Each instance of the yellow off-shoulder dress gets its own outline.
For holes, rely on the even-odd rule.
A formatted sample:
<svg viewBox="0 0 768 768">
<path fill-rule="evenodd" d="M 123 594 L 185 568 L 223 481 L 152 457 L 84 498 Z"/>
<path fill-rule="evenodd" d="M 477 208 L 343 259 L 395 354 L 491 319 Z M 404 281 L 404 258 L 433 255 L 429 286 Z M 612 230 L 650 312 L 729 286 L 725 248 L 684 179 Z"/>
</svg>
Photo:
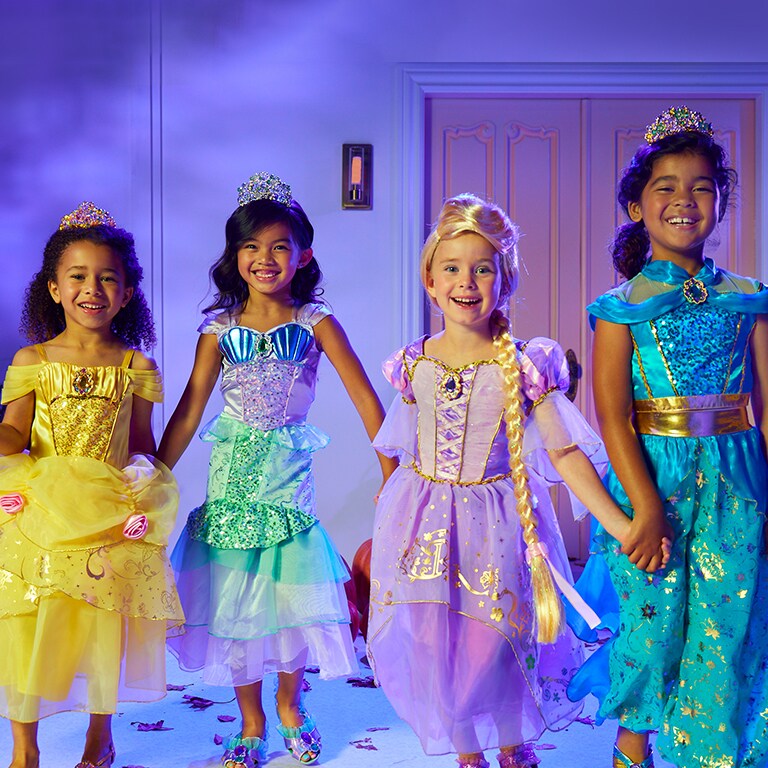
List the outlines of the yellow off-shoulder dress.
<svg viewBox="0 0 768 768">
<path fill-rule="evenodd" d="M 130 369 L 132 351 L 128 351 L 121 366 L 83 367 L 48 361 L 40 345 L 40 364 L 8 367 L 1 400 L 5 404 L 34 391 L 35 408 L 29 452 L 0 458 L 0 715 L 26 723 L 65 710 L 107 714 L 116 712 L 117 701 L 149 701 L 161 698 L 166 692 L 164 649 L 167 631 L 184 621 L 165 547 L 178 507 L 178 488 L 169 470 L 149 455 L 127 454 L 133 395 L 154 402 L 162 401 L 162 381 L 159 371 Z"/>
</svg>

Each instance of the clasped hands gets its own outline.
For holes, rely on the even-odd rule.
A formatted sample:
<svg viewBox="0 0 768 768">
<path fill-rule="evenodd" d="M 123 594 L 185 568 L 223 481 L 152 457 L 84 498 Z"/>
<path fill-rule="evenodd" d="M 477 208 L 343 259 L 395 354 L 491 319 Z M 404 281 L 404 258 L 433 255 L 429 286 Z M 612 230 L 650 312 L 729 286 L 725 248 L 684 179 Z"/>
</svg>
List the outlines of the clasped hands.
<svg viewBox="0 0 768 768">
<path fill-rule="evenodd" d="M 674 538 L 671 528 L 663 512 L 648 514 L 636 515 L 631 519 L 619 538 L 622 553 L 628 556 L 629 561 L 642 570 L 651 573 L 665 567 L 670 559 L 672 543 Z"/>
</svg>

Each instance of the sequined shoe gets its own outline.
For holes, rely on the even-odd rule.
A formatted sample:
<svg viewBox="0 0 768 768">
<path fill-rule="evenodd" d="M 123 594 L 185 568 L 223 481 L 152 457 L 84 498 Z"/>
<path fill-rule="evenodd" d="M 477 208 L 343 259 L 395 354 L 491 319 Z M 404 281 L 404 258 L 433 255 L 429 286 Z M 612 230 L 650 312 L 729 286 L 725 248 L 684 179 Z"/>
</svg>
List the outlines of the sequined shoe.
<svg viewBox="0 0 768 768">
<path fill-rule="evenodd" d="M 654 764 L 652 751 L 650 746 L 648 756 L 638 763 L 634 762 L 628 757 L 615 745 L 613 755 L 613 768 L 654 768 Z"/>
<path fill-rule="evenodd" d="M 497 756 L 500 768 L 533 768 L 541 762 L 535 754 L 534 750 L 531 744 L 526 743 L 515 747 L 516 748 L 502 750 Z"/>
<path fill-rule="evenodd" d="M 298 712 L 304 717 L 301 725 L 297 727 L 288 727 L 280 723 L 276 726 L 278 731 L 283 737 L 286 747 L 292 756 L 302 764 L 310 764 L 315 762 L 319 756 L 322 748 L 320 734 L 316 728 L 314 720 L 301 704 Z"/>
<path fill-rule="evenodd" d="M 111 768 L 116 756 L 114 746 L 111 742 L 105 755 L 101 757 L 96 763 L 86 760 L 81 760 L 74 768 Z"/>
<path fill-rule="evenodd" d="M 241 733 L 236 736 L 229 737 L 224 743 L 225 751 L 221 759 L 224 768 L 256 768 L 267 761 L 268 746 L 267 739 L 267 727 L 265 722 L 264 737 L 242 737 Z"/>
<path fill-rule="evenodd" d="M 490 768 L 490 764 L 485 760 L 483 754 L 479 754 L 464 760 L 458 757 L 457 762 L 460 768 Z"/>
</svg>

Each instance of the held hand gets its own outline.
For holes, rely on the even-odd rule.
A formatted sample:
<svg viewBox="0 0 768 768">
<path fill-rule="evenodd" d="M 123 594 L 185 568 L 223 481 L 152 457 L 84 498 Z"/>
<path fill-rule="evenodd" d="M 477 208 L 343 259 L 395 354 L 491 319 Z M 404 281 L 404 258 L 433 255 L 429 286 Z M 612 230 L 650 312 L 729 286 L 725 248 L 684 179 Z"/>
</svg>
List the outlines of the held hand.
<svg viewBox="0 0 768 768">
<path fill-rule="evenodd" d="M 640 569 L 652 573 L 665 565 L 669 560 L 673 535 L 670 527 L 662 513 L 634 518 L 631 522 L 629 533 L 621 549 L 624 554 L 628 555 L 630 561 Z"/>
<path fill-rule="evenodd" d="M 614 525 L 613 530 L 609 531 L 619 542 L 623 546 L 628 542 L 632 519 L 625 516 L 626 522 L 622 521 Z M 662 558 L 660 567 L 663 568 L 668 564 L 671 554 L 672 540 L 665 536 L 661 540 L 661 548 Z M 768 550 L 768 525 L 766 528 L 766 544 Z"/>
<path fill-rule="evenodd" d="M 662 561 L 661 568 L 665 567 L 669 561 L 671 554 L 672 540 L 666 537 L 663 537 L 661 542 L 662 554 Z"/>
<path fill-rule="evenodd" d="M 623 546 L 627 543 L 630 535 L 632 520 L 620 508 L 615 507 L 616 511 L 615 515 L 604 523 L 605 530 Z"/>
</svg>

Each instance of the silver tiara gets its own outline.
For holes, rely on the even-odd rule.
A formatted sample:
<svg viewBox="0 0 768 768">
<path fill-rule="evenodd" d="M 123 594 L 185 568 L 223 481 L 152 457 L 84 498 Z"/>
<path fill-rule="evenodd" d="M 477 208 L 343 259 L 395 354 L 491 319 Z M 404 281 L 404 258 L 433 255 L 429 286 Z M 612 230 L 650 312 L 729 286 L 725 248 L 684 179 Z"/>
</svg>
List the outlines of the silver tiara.
<svg viewBox="0 0 768 768">
<path fill-rule="evenodd" d="M 237 188 L 238 207 L 256 200 L 271 200 L 282 204 L 288 208 L 292 202 L 291 188 L 276 175 L 265 172 L 258 172 L 252 176 L 244 183 Z"/>
</svg>

